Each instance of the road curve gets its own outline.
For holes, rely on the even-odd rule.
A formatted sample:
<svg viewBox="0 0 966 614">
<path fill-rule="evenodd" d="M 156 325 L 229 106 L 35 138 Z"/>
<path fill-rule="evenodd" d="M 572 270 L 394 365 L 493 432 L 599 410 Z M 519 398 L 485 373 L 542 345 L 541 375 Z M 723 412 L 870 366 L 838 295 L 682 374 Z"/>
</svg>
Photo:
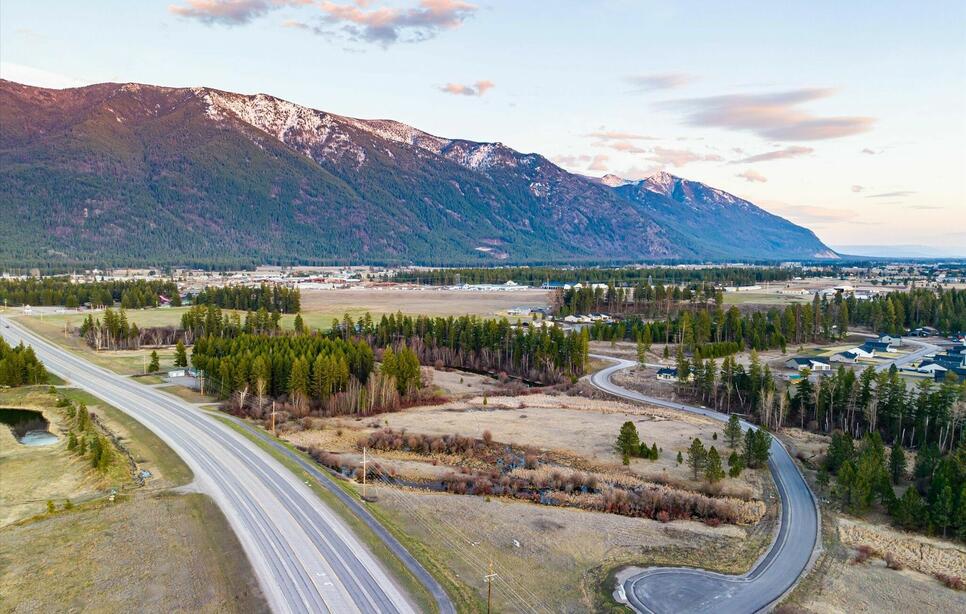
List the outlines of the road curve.
<svg viewBox="0 0 966 614">
<path fill-rule="evenodd" d="M 714 612 L 718 614 L 745 614 L 769 610 L 792 588 L 807 569 L 814 554 L 820 546 L 820 518 L 816 500 L 790 455 L 778 439 L 773 437 L 769 464 L 781 501 L 780 523 L 777 535 L 769 549 L 748 573 L 736 576 L 689 568 L 649 568 L 627 579 L 622 586 L 629 605 L 639 612 L 658 614 Z M 599 355 L 591 356 L 616 363 L 589 376 L 591 384 L 608 393 L 631 400 L 698 414 L 722 421 L 727 421 L 728 415 L 708 409 L 649 396 L 618 386 L 610 380 L 616 371 L 635 366 L 636 362 Z M 743 421 L 743 429 L 757 427 Z"/>
<path fill-rule="evenodd" d="M 341 519 L 289 470 L 243 435 L 174 396 L 140 384 L 96 366 L 71 353 L 48 342 L 9 319 L 0 319 L 0 333 L 11 344 L 29 343 L 48 369 L 132 416 L 166 442 L 193 469 L 196 486 L 215 500 L 239 539 L 253 567 L 271 610 L 278 613 L 325 612 L 337 613 L 370 612 L 407 614 L 416 610 L 401 589 Z"/>
</svg>

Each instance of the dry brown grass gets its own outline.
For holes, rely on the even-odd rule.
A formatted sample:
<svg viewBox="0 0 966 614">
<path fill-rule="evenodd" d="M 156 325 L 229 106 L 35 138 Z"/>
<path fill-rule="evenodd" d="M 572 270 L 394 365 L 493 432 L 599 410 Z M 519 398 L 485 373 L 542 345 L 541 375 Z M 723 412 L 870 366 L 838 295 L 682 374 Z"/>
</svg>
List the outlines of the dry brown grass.
<svg viewBox="0 0 966 614">
<path fill-rule="evenodd" d="M 65 512 L 35 522 L 3 528 L 0 535 L 0 613 L 69 611 L 116 612 L 267 612 L 267 608 L 243 551 L 214 502 L 202 495 L 140 496 L 131 501 Z"/>
<path fill-rule="evenodd" d="M 889 554 L 899 564 L 922 573 L 931 575 L 942 573 L 962 578 L 966 577 L 966 548 L 949 541 L 934 539 L 911 533 L 907 533 L 857 520 L 843 518 L 839 520 L 838 531 L 842 543 L 858 547 L 864 547 L 881 555 Z"/>
</svg>

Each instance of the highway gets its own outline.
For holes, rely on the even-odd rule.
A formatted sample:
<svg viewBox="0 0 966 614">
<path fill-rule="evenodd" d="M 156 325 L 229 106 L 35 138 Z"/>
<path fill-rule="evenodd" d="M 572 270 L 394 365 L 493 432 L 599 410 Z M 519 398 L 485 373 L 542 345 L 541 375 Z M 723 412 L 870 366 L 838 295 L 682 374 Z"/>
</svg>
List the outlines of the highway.
<svg viewBox="0 0 966 614">
<path fill-rule="evenodd" d="M 648 568 L 625 580 L 623 590 L 626 600 L 638 612 L 653 614 L 699 613 L 738 614 L 767 611 L 791 589 L 808 567 L 813 555 L 820 546 L 820 517 L 816 501 L 791 456 L 779 440 L 773 436 L 769 464 L 779 495 L 781 506 L 779 529 L 771 546 L 748 573 L 736 576 L 689 568 Z M 636 362 L 600 355 L 591 356 L 616 363 L 591 375 L 589 381 L 596 387 L 608 393 L 631 400 L 702 415 L 725 422 L 729 416 L 709 409 L 648 396 L 614 384 L 611 379 L 614 372 L 635 366 Z M 746 422 L 741 422 L 744 429 L 756 427 Z"/>
<path fill-rule="evenodd" d="M 417 611 L 404 592 L 335 512 L 322 503 L 309 487 L 269 454 L 241 434 L 183 400 L 100 368 L 30 332 L 13 320 L 0 318 L 0 333 L 10 344 L 30 344 L 47 369 L 137 419 L 169 445 L 192 469 L 195 479 L 194 486 L 214 499 L 238 537 L 252 565 L 271 610 L 278 613 L 329 612 L 338 614 L 355 612 L 408 613 Z M 453 610 L 443 593 L 444 604 L 441 611 Z"/>
</svg>

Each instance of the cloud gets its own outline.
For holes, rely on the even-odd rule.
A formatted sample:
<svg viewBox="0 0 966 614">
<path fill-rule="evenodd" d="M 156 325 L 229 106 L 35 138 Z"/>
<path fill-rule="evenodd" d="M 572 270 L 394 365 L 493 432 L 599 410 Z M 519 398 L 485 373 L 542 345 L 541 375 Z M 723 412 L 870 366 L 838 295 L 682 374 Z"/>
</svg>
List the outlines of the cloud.
<svg viewBox="0 0 966 614">
<path fill-rule="evenodd" d="M 621 131 L 615 131 L 601 130 L 585 134 L 584 136 L 598 139 L 606 141 L 607 140 L 657 140 L 657 137 L 650 136 L 636 133 Z"/>
<path fill-rule="evenodd" d="M 809 154 L 813 152 L 814 148 L 799 146 L 790 146 L 774 151 L 750 156 L 732 161 L 731 164 L 740 164 L 753 163 L 791 158 Z"/>
<path fill-rule="evenodd" d="M 896 191 L 880 193 L 865 196 L 867 198 L 896 198 L 907 197 L 916 193 L 913 191 L 899 190 L 901 191 Z"/>
<path fill-rule="evenodd" d="M 624 76 L 624 80 L 635 88 L 633 91 L 637 93 L 658 90 L 673 89 L 684 85 L 694 80 L 690 75 L 678 73 L 665 73 L 663 74 L 635 75 Z"/>
<path fill-rule="evenodd" d="M 0 62 L 0 78 L 23 84 L 46 88 L 59 89 L 78 87 L 91 84 L 93 82 L 35 67 L 6 62 Z"/>
<path fill-rule="evenodd" d="M 705 161 L 722 161 L 722 157 L 717 154 L 701 154 L 688 150 L 671 149 L 662 147 L 655 147 L 650 158 L 652 160 L 664 165 L 668 165 L 678 167 L 694 162 Z"/>
<path fill-rule="evenodd" d="M 594 156 L 591 162 L 587 167 L 587 170 L 594 171 L 607 171 L 608 169 L 606 162 L 609 160 L 609 156 L 603 154 L 599 154 Z"/>
<path fill-rule="evenodd" d="M 878 152 L 869 148 L 863 148 L 860 153 L 868 155 L 876 155 L 881 152 Z"/>
<path fill-rule="evenodd" d="M 865 189 L 864 186 L 858 185 L 852 185 L 850 190 L 854 193 L 858 193 L 861 192 Z"/>
<path fill-rule="evenodd" d="M 472 85 L 467 85 L 455 83 L 448 83 L 438 89 L 443 92 L 456 95 L 474 96 L 478 97 L 484 95 L 487 91 L 496 86 L 493 82 L 486 80 L 481 80 Z"/>
<path fill-rule="evenodd" d="M 757 172 L 750 169 L 736 175 L 738 177 L 743 178 L 747 181 L 753 183 L 764 183 L 768 181 L 766 177 Z"/>
<path fill-rule="evenodd" d="M 840 138 L 869 131 L 874 123 L 874 118 L 854 116 L 818 117 L 800 109 L 800 104 L 825 98 L 834 92 L 830 89 L 810 88 L 763 94 L 740 94 L 676 100 L 661 103 L 661 107 L 685 112 L 685 123 L 696 126 L 713 127 L 755 133 L 763 138 L 784 141 L 804 141 Z"/>
<path fill-rule="evenodd" d="M 436 35 L 440 30 L 457 28 L 477 10 L 476 6 L 460 0 L 421 0 L 416 7 L 404 9 L 393 7 L 377 7 L 367 11 L 370 2 L 366 1 L 344 4 L 323 0 L 318 4 L 324 14 L 323 22 L 337 29 L 333 30 L 319 29 L 319 33 L 332 34 L 357 42 L 377 43 L 384 47 L 397 42 L 416 42 L 426 40 Z"/>
<path fill-rule="evenodd" d="M 185 0 L 185 5 L 169 5 L 169 11 L 182 17 L 196 19 L 206 24 L 237 25 L 242 25 L 275 9 L 287 6 L 309 4 L 307 0 Z"/>
<path fill-rule="evenodd" d="M 582 163 L 590 162 L 593 158 L 588 155 L 558 155 L 551 158 L 551 161 L 560 166 L 574 167 L 583 165 Z"/>
<path fill-rule="evenodd" d="M 624 153 L 632 153 L 634 154 L 647 153 L 648 150 L 640 147 L 628 141 L 617 141 L 603 140 L 591 144 L 595 147 L 609 148 Z"/>
<path fill-rule="evenodd" d="M 285 20 L 282 26 L 306 30 L 320 35 L 358 42 L 377 43 L 385 47 L 395 42 L 416 42 L 433 38 L 440 30 L 457 28 L 477 10 L 476 6 L 460 0 L 421 0 L 414 6 L 403 8 L 392 6 L 373 6 L 372 0 L 355 0 L 346 4 L 327 0 L 182 0 L 182 4 L 168 6 L 171 13 L 205 23 L 232 26 L 243 25 L 272 11 L 286 7 L 311 7 L 317 12 L 314 18 Z"/>
<path fill-rule="evenodd" d="M 798 222 L 805 224 L 833 224 L 845 222 L 854 219 L 859 216 L 858 212 L 846 209 L 836 209 L 827 207 L 815 206 L 787 206 L 774 211 L 784 217 L 788 217 Z"/>
<path fill-rule="evenodd" d="M 909 205 L 905 207 L 907 208 L 915 210 L 942 210 L 946 208 L 942 206 L 932 205 Z"/>
</svg>

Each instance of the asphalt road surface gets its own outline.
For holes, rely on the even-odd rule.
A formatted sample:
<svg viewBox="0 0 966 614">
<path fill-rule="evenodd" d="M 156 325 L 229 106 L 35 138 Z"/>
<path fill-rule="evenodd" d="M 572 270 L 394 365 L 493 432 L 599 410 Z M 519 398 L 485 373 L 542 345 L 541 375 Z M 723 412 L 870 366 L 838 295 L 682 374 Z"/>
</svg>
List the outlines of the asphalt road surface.
<svg viewBox="0 0 966 614">
<path fill-rule="evenodd" d="M 687 568 L 649 568 L 627 579 L 622 587 L 629 604 L 640 613 L 666 614 L 714 612 L 718 614 L 745 614 L 768 610 L 792 587 L 807 568 L 813 553 L 820 544 L 820 519 L 816 502 L 804 479 L 785 447 L 773 436 L 769 464 L 781 501 L 781 517 L 777 536 L 767 552 L 748 573 L 738 576 Z M 615 364 L 593 374 L 589 381 L 596 387 L 611 394 L 632 400 L 703 415 L 726 422 L 727 415 L 708 409 L 649 396 L 619 386 L 610 381 L 614 372 L 637 365 L 632 361 L 593 354 L 597 358 L 611 361 Z M 756 428 L 747 422 L 742 422 L 743 428 Z"/>
<path fill-rule="evenodd" d="M 0 333 L 12 345 L 22 341 L 31 346 L 48 369 L 132 416 L 164 440 L 193 469 L 196 487 L 213 498 L 227 518 L 247 554 L 271 609 L 275 612 L 330 612 L 338 614 L 356 612 L 407 613 L 416 611 L 409 599 L 344 522 L 289 470 L 241 434 L 184 401 L 101 368 L 38 337 L 11 320 L 0 318 Z"/>
</svg>

